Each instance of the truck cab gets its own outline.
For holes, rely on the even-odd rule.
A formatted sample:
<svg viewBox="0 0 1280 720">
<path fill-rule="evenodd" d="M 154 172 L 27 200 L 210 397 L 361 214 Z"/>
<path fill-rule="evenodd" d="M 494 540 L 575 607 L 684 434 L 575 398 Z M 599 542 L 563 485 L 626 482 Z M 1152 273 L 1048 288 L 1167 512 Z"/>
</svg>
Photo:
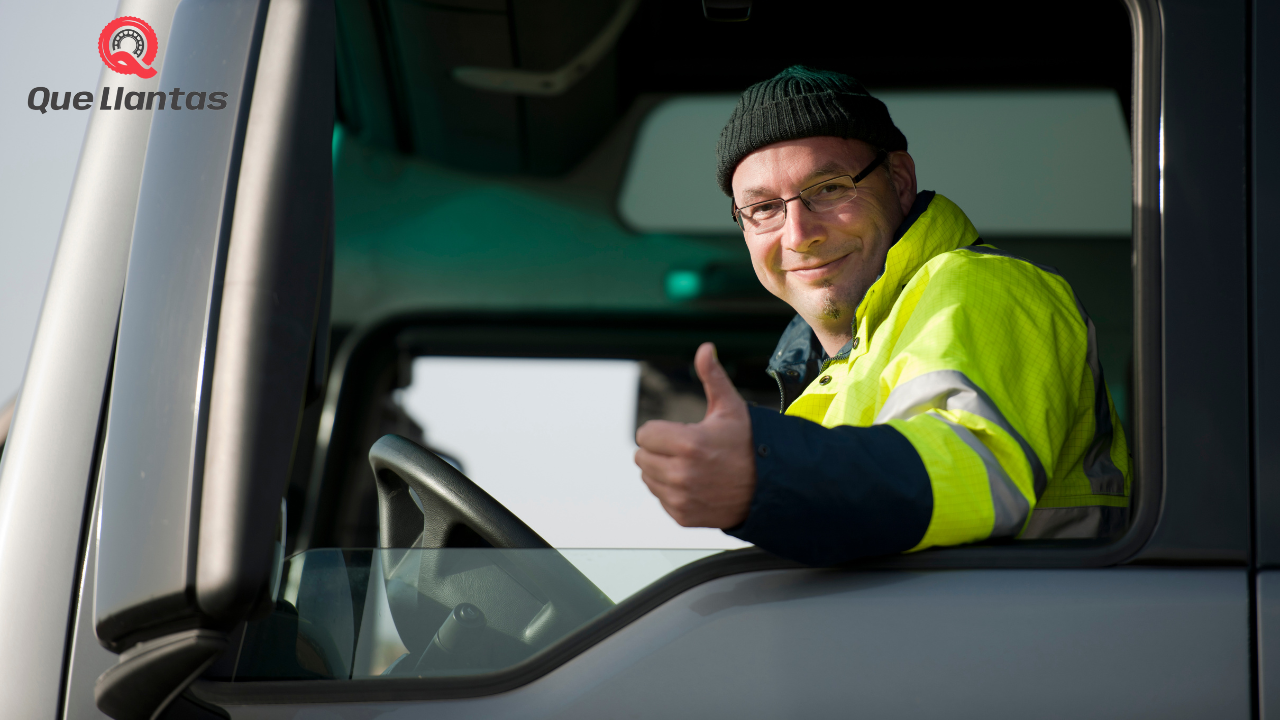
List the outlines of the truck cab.
<svg viewBox="0 0 1280 720">
<path fill-rule="evenodd" d="M 160 39 L 152 78 L 103 70 L 100 85 L 126 93 L 226 93 L 222 109 L 94 107 L 29 362 L 0 456 L 0 624 L 11 651 L 0 657 L 0 693 L 7 716 L 39 718 L 708 717 L 1269 717 L 1280 693 L 1280 487 L 1272 405 L 1280 386 L 1266 370 L 1280 355 L 1280 296 L 1264 278 L 1280 267 L 1280 212 L 1268 198 L 1280 142 L 1265 130 L 1280 120 L 1280 9 L 1265 1 L 1097 0 L 1060 6 L 1006 3 L 802 6 L 763 0 L 121 0 L 117 15 L 145 19 Z M 710 529 L 679 528 L 647 493 L 631 460 L 635 427 L 653 417 L 696 423 L 706 406 L 690 364 L 697 344 L 710 339 L 743 397 L 770 408 L 780 401 L 765 366 L 793 312 L 759 286 L 713 174 L 715 138 L 744 87 L 797 62 L 851 73 L 883 100 L 909 140 L 921 182 L 964 207 L 986 243 L 1059 269 L 1096 322 L 1100 362 L 1134 458 L 1130 526 L 1117 538 L 993 542 L 866 559 L 834 568 L 804 567 Z"/>
</svg>

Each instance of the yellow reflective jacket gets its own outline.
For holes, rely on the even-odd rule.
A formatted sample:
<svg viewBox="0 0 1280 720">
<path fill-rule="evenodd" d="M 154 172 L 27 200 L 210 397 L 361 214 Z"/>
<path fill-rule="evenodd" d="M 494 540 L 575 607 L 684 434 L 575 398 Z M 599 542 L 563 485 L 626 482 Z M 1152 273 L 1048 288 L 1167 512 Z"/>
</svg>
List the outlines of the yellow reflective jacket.
<svg viewBox="0 0 1280 720">
<path fill-rule="evenodd" d="M 982 242 L 967 216 L 944 196 L 922 191 L 888 253 L 883 271 L 859 304 L 852 325 L 854 336 L 836 356 L 818 364 L 822 351 L 810 327 L 798 316 L 786 330 L 769 368 L 783 394 L 784 415 L 758 407 L 750 408 L 758 484 L 745 522 L 725 532 L 787 557 L 811 564 L 837 564 L 857 557 L 1001 538 L 1094 538 L 1118 534 L 1127 526 L 1131 470 L 1128 448 L 1102 375 L 1093 325 L 1067 282 L 1053 270 L 1010 255 Z"/>
<path fill-rule="evenodd" d="M 787 409 L 786 414 L 808 419 L 826 427 L 888 424 L 905 436 L 922 460 L 932 489 L 933 505 L 926 532 L 913 549 L 977 541 L 995 537 L 1050 538 L 1096 537 L 1118 532 L 1126 523 L 1131 472 L 1128 448 L 1103 378 L 1098 358 L 1094 326 L 1065 279 L 1054 271 L 981 244 L 977 231 L 957 205 L 936 194 L 926 208 L 888 253 L 884 270 L 856 309 L 854 338 Z"/>
</svg>

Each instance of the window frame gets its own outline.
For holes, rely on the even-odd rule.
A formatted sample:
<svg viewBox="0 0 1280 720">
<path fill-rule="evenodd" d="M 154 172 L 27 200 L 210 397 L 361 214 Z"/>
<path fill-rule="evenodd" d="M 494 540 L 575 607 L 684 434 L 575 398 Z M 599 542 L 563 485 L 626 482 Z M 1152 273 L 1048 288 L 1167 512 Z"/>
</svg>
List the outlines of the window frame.
<svg viewBox="0 0 1280 720">
<path fill-rule="evenodd" d="M 1062 569 L 1111 567 L 1141 560 L 1140 553 L 1156 529 L 1164 502 L 1163 341 L 1161 154 L 1163 111 L 1163 31 L 1161 11 L 1155 0 L 1123 0 L 1130 16 L 1133 47 L 1132 145 L 1133 151 L 1134 394 L 1132 447 L 1135 464 L 1130 528 L 1116 540 L 992 542 L 861 561 L 826 571 L 973 569 Z M 218 704 L 264 704 L 453 699 L 484 696 L 508 691 L 540 678 L 683 591 L 717 578 L 749 572 L 796 569 L 804 567 L 753 547 L 723 552 L 677 569 L 535 656 L 500 672 L 451 678 L 395 678 L 359 683 L 348 680 L 277 681 L 231 683 L 197 680 L 189 690 L 198 700 Z M 335 358 L 328 388 L 312 474 L 318 480 L 326 474 L 324 459 L 328 450 L 348 392 L 347 374 L 367 371 L 372 364 L 394 362 L 387 351 L 400 329 L 428 320 L 428 315 L 400 315 L 352 332 Z M 449 316 L 457 320 L 468 316 L 456 313 Z"/>
</svg>

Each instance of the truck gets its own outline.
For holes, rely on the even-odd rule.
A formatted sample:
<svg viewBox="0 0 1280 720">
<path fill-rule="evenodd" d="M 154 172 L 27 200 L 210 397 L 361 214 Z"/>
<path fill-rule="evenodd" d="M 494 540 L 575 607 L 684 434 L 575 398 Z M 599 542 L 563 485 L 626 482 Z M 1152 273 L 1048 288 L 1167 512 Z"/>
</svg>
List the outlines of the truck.
<svg viewBox="0 0 1280 720">
<path fill-rule="evenodd" d="M 0 705 L 9 718 L 771 717 L 1273 717 L 1280 685 L 1280 531 L 1279 382 L 1266 373 L 1280 355 L 1280 293 L 1265 278 L 1280 267 L 1280 208 L 1276 204 L 1280 70 L 1280 8 L 1271 1 L 1111 0 L 810 6 L 753 0 L 120 0 L 123 40 L 109 33 L 103 68 L 26 374 L 0 449 Z M 689 367 L 696 344 L 710 339 L 742 395 L 762 406 L 779 402 L 764 367 L 791 312 L 759 287 L 712 175 L 714 141 L 740 90 L 796 62 L 851 73 L 883 99 L 910 142 L 923 185 L 958 202 L 990 244 L 1060 269 L 1096 322 L 1101 362 L 1135 462 L 1129 527 L 1117 538 L 993 542 L 867 559 L 832 568 L 805 567 L 709 530 L 679 529 L 646 493 L 630 460 L 634 427 L 650 417 L 697 421 L 705 404 Z"/>
</svg>

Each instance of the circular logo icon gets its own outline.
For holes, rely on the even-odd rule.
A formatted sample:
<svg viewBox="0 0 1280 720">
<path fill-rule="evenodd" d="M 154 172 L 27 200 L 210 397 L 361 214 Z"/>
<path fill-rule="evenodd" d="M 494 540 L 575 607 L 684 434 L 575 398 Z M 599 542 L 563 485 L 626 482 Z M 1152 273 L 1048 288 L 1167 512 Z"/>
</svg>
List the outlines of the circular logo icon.
<svg viewBox="0 0 1280 720">
<path fill-rule="evenodd" d="M 100 56 L 106 66 L 115 72 L 127 75 L 135 75 L 145 79 L 153 77 L 157 71 L 150 67 L 156 56 L 159 43 L 155 32 L 147 22 L 135 17 L 120 17 L 107 24 L 100 34 L 98 45 Z"/>
</svg>

